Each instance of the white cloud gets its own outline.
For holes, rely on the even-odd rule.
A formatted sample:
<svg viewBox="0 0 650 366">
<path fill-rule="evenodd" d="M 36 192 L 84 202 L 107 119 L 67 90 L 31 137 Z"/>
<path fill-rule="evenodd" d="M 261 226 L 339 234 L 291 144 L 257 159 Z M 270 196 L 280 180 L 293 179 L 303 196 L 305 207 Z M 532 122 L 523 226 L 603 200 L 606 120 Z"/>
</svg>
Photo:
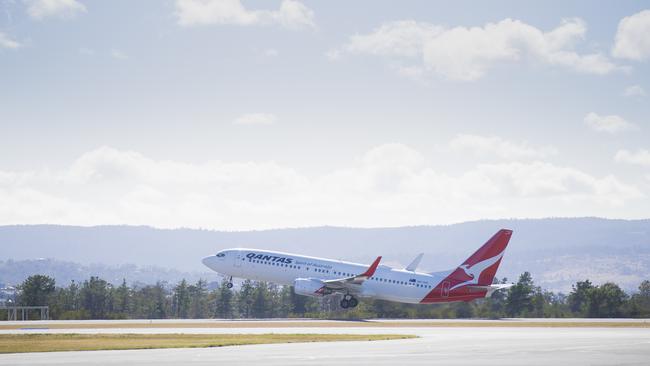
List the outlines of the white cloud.
<svg viewBox="0 0 650 366">
<path fill-rule="evenodd" d="M 607 216 L 612 212 L 624 212 L 628 215 L 647 215 L 650 205 L 641 205 L 644 210 L 631 212 L 627 205 L 644 203 L 646 195 L 636 187 L 622 182 L 612 175 L 597 177 L 577 169 L 538 161 L 482 164 L 452 175 L 436 171 L 421 153 L 405 145 L 394 143 L 372 148 L 348 166 L 319 176 L 309 177 L 287 167 L 271 162 L 231 162 L 213 161 L 194 163 L 153 159 L 132 151 L 123 151 L 105 147 L 84 154 L 66 168 L 59 170 L 46 169 L 16 172 L 0 172 L 0 224 L 52 223 L 85 225 L 108 224 L 143 224 L 161 227 L 197 227 L 221 229 L 235 229 L 322 225 L 369 226 L 385 226 L 448 223 L 482 218 L 570 216 L 598 215 Z"/>
<path fill-rule="evenodd" d="M 341 59 L 342 54 L 341 51 L 340 51 L 336 49 L 329 49 L 325 54 L 326 57 L 331 61 L 336 61 L 340 59 Z"/>
<path fill-rule="evenodd" d="M 629 164 L 645 166 L 650 167 L 650 151 L 644 149 L 640 149 L 635 152 L 623 149 L 618 151 L 615 156 L 615 160 L 618 162 Z"/>
<path fill-rule="evenodd" d="M 120 50 L 116 49 L 112 49 L 110 52 L 111 57 L 118 60 L 126 60 L 129 58 L 127 54 Z"/>
<path fill-rule="evenodd" d="M 619 23 L 614 46 L 611 54 L 615 57 L 639 61 L 650 59 L 650 10 L 644 10 L 631 16 L 623 18 Z"/>
<path fill-rule="evenodd" d="M 271 48 L 264 50 L 264 55 L 268 57 L 275 57 L 279 56 L 279 51 L 275 49 Z"/>
<path fill-rule="evenodd" d="M 0 32 L 0 48 L 16 49 L 21 47 L 22 45 L 18 42 L 10 38 L 9 36 L 2 32 Z"/>
<path fill-rule="evenodd" d="M 233 124 L 242 125 L 267 125 L 274 124 L 277 119 L 275 115 L 267 113 L 251 113 L 249 114 L 245 114 L 236 118 L 233 122 Z"/>
<path fill-rule="evenodd" d="M 64 18 L 72 18 L 81 13 L 85 13 L 87 10 L 83 4 L 75 0 L 25 0 L 28 4 L 27 13 L 34 19 L 41 20 L 49 17 Z"/>
<path fill-rule="evenodd" d="M 525 142 L 519 143 L 506 140 L 496 136 L 485 136 L 466 134 L 460 134 L 451 140 L 449 145 L 452 150 L 459 151 L 468 151 L 479 157 L 492 156 L 496 156 L 505 159 L 513 160 L 526 159 L 534 159 L 541 158 L 557 154 L 557 150 L 553 147 L 549 146 L 539 147 L 534 147 Z"/>
<path fill-rule="evenodd" d="M 636 125 L 627 121 L 621 117 L 617 115 L 605 115 L 601 116 L 593 112 L 591 112 L 586 115 L 584 119 L 584 123 L 593 129 L 599 132 L 615 133 L 628 130 L 632 130 L 636 129 Z"/>
<path fill-rule="evenodd" d="M 278 10 L 247 10 L 240 0 L 176 0 L 176 14 L 178 18 L 178 23 L 183 26 L 210 25 L 237 25 L 241 26 L 254 25 L 271 25 L 276 24 L 290 29 L 315 28 L 313 11 L 297 0 L 283 0 Z"/>
<path fill-rule="evenodd" d="M 422 80 L 422 76 L 425 74 L 425 70 L 421 67 L 417 66 L 399 66 L 401 67 L 397 67 L 397 72 L 398 74 L 410 79 L 415 80 L 415 81 Z"/>
<path fill-rule="evenodd" d="M 623 95 L 627 97 L 630 97 L 645 96 L 648 94 L 646 92 L 641 86 L 637 85 L 632 85 L 626 88 L 625 89 Z"/>
<path fill-rule="evenodd" d="M 350 53 L 363 53 L 384 56 L 391 56 L 395 55 L 400 56 L 417 57 L 421 56 L 425 44 L 430 40 L 438 36 L 445 31 L 442 27 L 423 22 L 418 22 L 410 20 L 385 23 L 369 34 L 351 36 L 348 43 L 343 49 Z"/>
<path fill-rule="evenodd" d="M 479 166 L 477 171 L 495 183 L 500 183 L 501 189 L 506 189 L 513 194 L 525 197 L 564 197 L 570 199 L 589 197 L 599 202 L 606 202 L 612 204 L 620 204 L 631 199 L 642 196 L 638 189 L 623 183 L 611 175 L 599 178 L 590 175 L 577 169 L 558 166 L 549 163 L 539 162 L 531 163 L 510 163 Z"/>
<path fill-rule="evenodd" d="M 409 21 L 398 21 L 386 23 L 368 34 L 351 36 L 347 44 L 331 53 L 367 54 L 405 59 L 420 60 L 422 70 L 451 79 L 469 81 L 481 78 L 491 68 L 502 63 L 533 62 L 554 66 L 562 66 L 582 73 L 607 74 L 619 68 L 601 53 L 579 54 L 574 49 L 575 44 L 585 39 L 586 25 L 580 18 L 563 20 L 561 25 L 548 32 L 544 32 L 532 26 L 517 20 L 506 19 L 496 23 L 489 23 L 482 27 L 460 27 L 448 28 L 423 22 Z"/>
</svg>

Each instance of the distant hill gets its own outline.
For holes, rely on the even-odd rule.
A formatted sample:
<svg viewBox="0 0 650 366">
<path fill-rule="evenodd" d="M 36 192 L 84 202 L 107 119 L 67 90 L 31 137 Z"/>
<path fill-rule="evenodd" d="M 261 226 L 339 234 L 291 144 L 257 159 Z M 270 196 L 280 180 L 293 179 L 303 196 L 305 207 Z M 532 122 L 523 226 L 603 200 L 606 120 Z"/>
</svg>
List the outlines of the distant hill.
<svg viewBox="0 0 650 366">
<path fill-rule="evenodd" d="M 530 271 L 537 283 L 548 289 L 567 291 L 575 281 L 588 278 L 597 283 L 613 281 L 630 290 L 635 289 L 642 280 L 650 278 L 650 220 L 613 220 L 594 218 L 552 218 L 543 219 L 478 221 L 451 225 L 361 229 L 357 228 L 325 227 L 236 232 L 183 229 L 157 229 L 148 227 L 118 226 L 85 227 L 41 225 L 0 226 L 0 244 L 3 249 L 3 257 L 16 260 L 49 258 L 86 264 L 154 266 L 188 272 L 205 272 L 200 259 L 228 247 L 249 247 L 280 250 L 368 263 L 378 255 L 383 255 L 386 265 L 407 265 L 420 251 L 425 253 L 420 270 L 435 270 L 455 267 L 500 228 L 512 228 L 514 234 L 497 276 L 513 280 L 523 271 Z M 10 282 L 0 277 L 0 282 Z"/>
<path fill-rule="evenodd" d="M 183 278 L 193 283 L 201 279 L 213 281 L 219 280 L 214 273 L 209 271 L 196 271 L 188 272 L 152 266 L 137 266 L 133 264 L 114 265 L 96 264 L 84 265 L 77 263 L 53 259 L 36 259 L 34 260 L 12 260 L 0 261 L 0 284 L 17 285 L 32 274 L 43 274 L 55 278 L 58 286 L 67 286 L 73 280 L 78 283 L 88 279 L 92 276 L 97 276 L 115 285 L 120 285 L 124 279 L 129 285 L 148 284 L 153 284 L 160 281 L 169 286 L 174 285 Z"/>
</svg>

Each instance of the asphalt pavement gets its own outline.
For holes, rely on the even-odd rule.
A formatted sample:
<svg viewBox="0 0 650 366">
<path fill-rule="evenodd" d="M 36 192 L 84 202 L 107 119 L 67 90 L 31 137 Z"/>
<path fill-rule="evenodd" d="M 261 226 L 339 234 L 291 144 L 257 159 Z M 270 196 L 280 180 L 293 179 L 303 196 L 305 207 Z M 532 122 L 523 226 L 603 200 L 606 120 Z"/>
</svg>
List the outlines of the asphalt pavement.
<svg viewBox="0 0 650 366">
<path fill-rule="evenodd" d="M 0 333 L 41 333 L 45 332 L 92 333 L 281 333 L 414 334 L 420 338 L 393 341 L 316 343 L 259 345 L 212 348 L 69 352 L 14 354 L 0 355 L 0 365 L 260 365 L 276 366 L 301 365 L 458 365 L 650 365 L 650 328 L 626 327 L 469 327 L 433 327 L 411 326 L 407 323 L 402 326 L 357 327 L 353 326 L 319 327 L 304 326 L 296 327 L 269 327 L 268 323 L 260 322 L 260 327 L 244 328 L 195 328 L 190 320 L 185 328 L 124 328 L 48 329 L 27 327 L 16 331 L 4 330 Z"/>
</svg>

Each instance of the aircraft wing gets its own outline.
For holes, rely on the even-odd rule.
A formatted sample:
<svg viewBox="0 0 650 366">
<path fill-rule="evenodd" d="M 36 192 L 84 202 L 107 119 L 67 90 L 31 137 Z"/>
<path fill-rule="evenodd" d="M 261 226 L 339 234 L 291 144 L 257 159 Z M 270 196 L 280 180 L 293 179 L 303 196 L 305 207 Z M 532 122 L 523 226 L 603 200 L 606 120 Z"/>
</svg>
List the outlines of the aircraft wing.
<svg viewBox="0 0 650 366">
<path fill-rule="evenodd" d="M 377 268 L 382 257 L 380 256 L 376 258 L 376 259 L 364 273 L 355 276 L 344 278 L 323 281 L 325 285 L 328 289 L 335 290 L 354 289 L 354 285 L 361 285 L 364 281 L 373 276 Z"/>
</svg>

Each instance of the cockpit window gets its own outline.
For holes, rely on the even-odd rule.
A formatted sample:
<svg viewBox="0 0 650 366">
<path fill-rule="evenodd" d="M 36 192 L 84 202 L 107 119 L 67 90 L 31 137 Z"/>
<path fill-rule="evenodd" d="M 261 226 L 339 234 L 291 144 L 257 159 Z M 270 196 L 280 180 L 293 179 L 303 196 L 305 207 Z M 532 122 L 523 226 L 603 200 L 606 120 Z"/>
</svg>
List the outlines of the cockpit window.
<svg viewBox="0 0 650 366">
<path fill-rule="evenodd" d="M 219 253 L 215 255 L 218 257 L 224 257 L 225 255 L 225 253 Z"/>
</svg>

